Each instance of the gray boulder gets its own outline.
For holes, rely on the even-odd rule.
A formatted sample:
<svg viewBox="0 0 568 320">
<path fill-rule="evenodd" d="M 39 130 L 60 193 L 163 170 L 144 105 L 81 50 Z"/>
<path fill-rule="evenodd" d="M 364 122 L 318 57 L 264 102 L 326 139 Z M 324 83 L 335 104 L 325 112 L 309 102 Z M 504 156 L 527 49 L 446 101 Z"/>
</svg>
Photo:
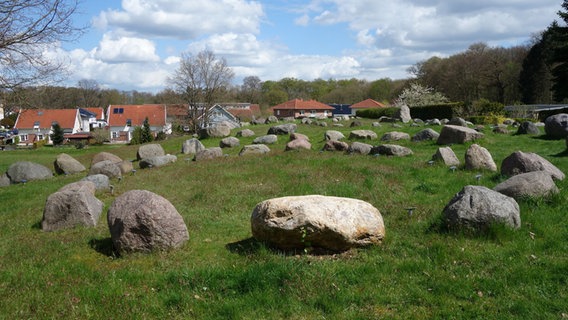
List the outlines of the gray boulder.
<svg viewBox="0 0 568 320">
<path fill-rule="evenodd" d="M 477 144 L 473 144 L 466 150 L 465 157 L 465 168 L 468 170 L 487 170 L 497 172 L 497 167 L 490 153 L 486 148 L 482 147 Z"/>
<path fill-rule="evenodd" d="M 296 150 L 303 150 L 301 149 L 310 150 L 311 148 L 311 144 L 308 140 L 304 139 L 295 139 L 286 143 L 285 151 Z"/>
<path fill-rule="evenodd" d="M 370 154 L 373 155 L 380 155 L 395 156 L 400 157 L 412 155 L 413 153 L 411 149 L 398 145 L 388 144 L 384 144 L 382 145 L 375 146 L 371 149 Z"/>
<path fill-rule="evenodd" d="M 349 139 L 352 140 L 358 139 L 363 140 L 373 140 L 378 138 L 377 134 L 374 132 L 370 130 L 354 130 L 350 132 Z"/>
<path fill-rule="evenodd" d="M 553 194 L 557 194 L 559 191 L 553 180 L 551 175 L 547 172 L 543 171 L 534 171 L 516 175 L 511 177 L 510 178 L 494 187 L 494 190 L 501 193 L 518 200 L 523 197 L 529 196 L 536 197 L 545 197 Z"/>
<path fill-rule="evenodd" d="M 219 123 L 219 124 L 199 130 L 199 137 L 203 139 L 204 138 L 221 138 L 229 136 L 231 132 L 232 127 L 228 125 L 223 123 Z"/>
<path fill-rule="evenodd" d="M 504 159 L 501 164 L 501 174 L 508 176 L 511 176 L 523 173 L 535 171 L 546 171 L 551 175 L 553 179 L 562 180 L 565 178 L 565 174 L 550 162 L 539 155 L 535 153 L 527 153 L 520 151 L 516 151 Z"/>
<path fill-rule="evenodd" d="M 468 125 L 466 121 L 462 118 L 458 117 L 455 117 L 451 119 L 447 122 L 447 125 L 451 125 L 467 127 Z"/>
<path fill-rule="evenodd" d="M 195 154 L 202 150 L 206 149 L 205 148 L 201 141 L 196 138 L 192 138 L 187 140 L 183 142 L 182 147 L 182 153 L 185 154 Z"/>
<path fill-rule="evenodd" d="M 442 125 L 441 121 L 439 119 L 435 118 L 433 119 L 429 119 L 424 123 L 427 125 L 434 126 L 438 126 Z"/>
<path fill-rule="evenodd" d="M 523 121 L 519 126 L 516 133 L 517 135 L 526 134 L 533 135 L 537 135 L 541 134 L 541 133 L 540 129 L 536 126 L 536 124 L 530 121 Z"/>
<path fill-rule="evenodd" d="M 107 220 L 112 241 L 115 248 L 119 253 L 142 252 L 149 252 L 157 250 L 165 250 L 179 247 L 189 240 L 188 231 L 183 219 L 174 206 L 166 199 L 154 193 L 144 190 L 133 190 L 124 193 L 115 199 L 108 211 Z"/>
<path fill-rule="evenodd" d="M 396 118 L 400 119 L 403 123 L 408 123 L 412 121 L 411 115 L 410 112 L 410 108 L 405 104 L 404 104 L 400 106 L 395 115 L 395 119 Z"/>
<path fill-rule="evenodd" d="M 94 186 L 92 182 L 84 181 L 80 184 L 64 187 L 62 191 L 55 192 L 48 197 L 43 212 L 43 218 L 41 224 L 43 231 L 53 231 L 71 228 L 78 226 L 95 227 L 102 212 L 104 203 L 94 196 Z"/>
<path fill-rule="evenodd" d="M 91 166 L 89 173 L 89 175 L 102 174 L 106 175 L 107 176 L 112 179 L 113 178 L 118 178 L 122 176 L 122 173 L 120 168 L 117 163 L 113 162 L 110 160 L 106 160 L 104 161 L 98 162 Z"/>
<path fill-rule="evenodd" d="M 382 136 L 380 140 L 383 141 L 393 141 L 406 140 L 410 140 L 410 136 L 409 134 L 404 132 L 393 131 L 391 132 L 387 132 Z"/>
<path fill-rule="evenodd" d="M 223 156 L 223 152 L 221 148 L 219 147 L 210 147 L 212 148 L 207 148 L 196 153 L 194 157 L 194 161 L 209 160 L 221 157 Z"/>
<path fill-rule="evenodd" d="M 155 157 L 159 156 L 163 156 L 165 155 L 165 151 L 164 150 L 160 144 L 145 144 L 147 145 L 142 145 L 138 148 L 137 155 L 137 160 L 138 160 Z"/>
<path fill-rule="evenodd" d="M 234 137 L 228 137 L 221 139 L 219 146 L 222 148 L 229 148 L 236 147 L 240 145 L 240 141 L 238 138 Z"/>
<path fill-rule="evenodd" d="M 44 166 L 33 162 L 25 161 L 19 161 L 10 165 L 6 173 L 10 180 L 12 184 L 20 183 L 35 180 L 43 180 L 52 178 L 53 174 L 51 170 Z"/>
<path fill-rule="evenodd" d="M 512 198 L 495 191 L 482 186 L 474 186 L 468 185 L 453 197 L 443 210 L 443 219 L 446 225 L 452 229 L 462 229 L 485 230 L 495 223 L 501 223 L 515 229 L 521 227 L 520 209 L 516 201 Z"/>
<path fill-rule="evenodd" d="M 357 154 L 366 155 L 370 154 L 373 147 L 372 145 L 360 142 L 353 142 L 349 147 L 347 151 L 347 153 L 352 154 Z"/>
<path fill-rule="evenodd" d="M 86 171 L 86 167 L 70 155 L 64 153 L 60 153 L 56 158 L 54 162 L 54 169 L 57 174 L 73 174 L 81 172 Z"/>
<path fill-rule="evenodd" d="M 239 153 L 239 156 L 265 154 L 270 152 L 270 151 L 269 147 L 263 144 L 255 144 L 251 145 L 245 145 L 241 150 Z"/>
<path fill-rule="evenodd" d="M 547 136 L 554 139 L 562 139 L 568 136 L 568 114 L 564 113 L 554 115 L 550 116 L 545 120 L 545 126 L 544 128 Z"/>
<path fill-rule="evenodd" d="M 306 135 L 299 133 L 291 133 L 290 136 L 290 141 L 294 140 L 298 140 L 302 139 L 303 140 L 310 141 L 309 137 Z"/>
<path fill-rule="evenodd" d="M 107 152 L 100 152 L 93 156 L 93 157 L 91 161 L 91 167 L 95 164 L 99 162 L 106 161 L 110 161 L 116 163 L 122 162 L 123 160 L 119 157 L 111 153 Z"/>
<path fill-rule="evenodd" d="M 267 133 L 269 135 L 284 135 L 294 133 L 297 129 L 297 125 L 293 123 L 286 123 L 288 124 L 283 124 L 275 126 L 270 127 Z"/>
<path fill-rule="evenodd" d="M 60 188 L 57 192 L 74 191 L 78 191 L 89 192 L 93 195 L 95 195 L 96 191 L 96 186 L 94 182 L 85 180 L 79 180 L 81 181 L 74 182 L 66 185 Z"/>
<path fill-rule="evenodd" d="M 305 117 L 301 119 L 301 124 L 307 125 L 311 125 L 312 124 L 312 120 L 309 118 Z"/>
<path fill-rule="evenodd" d="M 103 174 L 93 174 L 95 175 L 90 175 L 80 180 L 81 181 L 87 181 L 92 182 L 95 186 L 96 190 L 108 190 L 110 187 L 110 182 L 109 177 Z"/>
<path fill-rule="evenodd" d="M 339 131 L 333 130 L 327 130 L 324 135 L 324 139 L 327 141 L 331 140 L 338 141 L 344 139 L 345 137 L 343 133 Z"/>
<path fill-rule="evenodd" d="M 439 133 L 434 130 L 430 128 L 426 128 L 426 129 L 420 131 L 414 135 L 413 135 L 411 140 L 414 142 L 419 142 L 431 140 L 437 140 L 439 136 Z"/>
<path fill-rule="evenodd" d="M 432 157 L 432 160 L 444 163 L 447 166 L 459 166 L 460 162 L 453 150 L 449 147 L 440 147 L 437 151 Z"/>
<path fill-rule="evenodd" d="M 355 120 L 350 123 L 350 127 L 358 127 L 363 125 L 361 121 L 357 120 Z"/>
<path fill-rule="evenodd" d="M 6 187 L 10 185 L 11 183 L 10 179 L 5 172 L 4 174 L 0 175 L 0 187 Z"/>
<path fill-rule="evenodd" d="M 177 157 L 175 155 L 171 155 L 167 154 L 168 155 L 149 157 L 151 158 L 145 158 L 139 161 L 139 167 L 142 169 L 156 167 L 161 167 L 177 161 Z"/>
<path fill-rule="evenodd" d="M 133 172 L 134 167 L 132 162 L 128 160 L 124 160 L 117 164 L 120 170 L 122 175 L 124 175 Z"/>
<path fill-rule="evenodd" d="M 261 118 L 255 118 L 251 123 L 254 125 L 261 125 L 266 123 L 267 121 L 267 119 L 265 118 L 259 117 Z"/>
<path fill-rule="evenodd" d="M 347 151 L 349 147 L 349 146 L 346 142 L 334 140 L 329 140 L 325 142 L 323 149 L 325 151 Z"/>
<path fill-rule="evenodd" d="M 278 139 L 277 135 L 273 134 L 268 134 L 270 135 L 266 135 L 258 137 L 253 140 L 253 144 L 273 144 L 277 142 L 278 140 Z"/>
<path fill-rule="evenodd" d="M 352 248 L 380 244 L 385 236 L 385 229 L 383 220 L 379 210 L 368 203 L 357 199 L 333 197 L 316 195 L 308 195 L 277 198 L 266 200 L 256 205 L 251 216 L 251 227 L 253 236 L 260 241 L 264 241 L 283 249 L 302 249 L 308 247 L 322 248 L 337 251 L 343 251 Z"/>
<path fill-rule="evenodd" d="M 466 142 L 473 141 L 484 137 L 484 134 L 476 131 L 476 130 L 467 127 L 452 125 L 444 125 L 438 138 L 437 144 L 441 145 L 446 144 L 453 144 L 455 143 L 462 144 Z"/>
<path fill-rule="evenodd" d="M 255 135 L 255 132 L 253 130 L 249 129 L 245 129 L 238 131 L 236 134 L 237 137 L 251 137 Z"/>
<path fill-rule="evenodd" d="M 277 123 L 279 121 L 277 117 L 273 115 L 270 115 L 265 121 L 266 124 L 275 123 Z"/>
</svg>

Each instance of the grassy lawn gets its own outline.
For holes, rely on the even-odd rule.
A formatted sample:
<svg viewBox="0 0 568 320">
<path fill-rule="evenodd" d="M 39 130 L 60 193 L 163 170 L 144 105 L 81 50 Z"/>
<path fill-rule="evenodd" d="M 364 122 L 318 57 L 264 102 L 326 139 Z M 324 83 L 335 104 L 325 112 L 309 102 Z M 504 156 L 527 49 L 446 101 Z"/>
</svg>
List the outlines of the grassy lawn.
<svg viewBox="0 0 568 320">
<path fill-rule="evenodd" d="M 116 194 L 100 193 L 96 196 L 106 204 L 98 226 L 46 233 L 40 229 L 44 203 L 48 196 L 64 185 L 81 179 L 85 174 L 55 177 L 48 181 L 34 181 L 0 189 L 0 319 L 151 319 L 378 319 L 558 319 L 568 316 L 568 180 L 557 182 L 561 194 L 548 199 L 527 199 L 520 202 L 522 227 L 515 231 L 497 227 L 482 235 L 446 233 L 439 226 L 441 212 L 453 195 L 469 184 L 480 184 L 491 188 L 505 179 L 497 173 L 459 170 L 454 172 L 441 165 L 428 165 L 438 146 L 433 142 L 399 142 L 415 151 L 413 156 L 401 158 L 350 155 L 321 151 L 325 130 L 331 129 L 350 134 L 349 121 L 341 128 L 298 125 L 298 132 L 310 136 L 313 150 L 283 152 L 288 136 L 281 136 L 269 155 L 238 157 L 240 147 L 224 150 L 227 156 L 213 160 L 196 162 L 180 152 L 184 136 L 160 142 L 167 152 L 178 156 L 178 162 L 165 167 L 142 170 L 113 182 Z M 256 204 L 270 197 L 315 194 L 357 198 L 373 204 L 382 213 L 386 228 L 386 239 L 380 246 L 331 255 L 312 255 L 277 252 L 251 239 L 250 215 Z M 191 240 L 178 250 L 116 257 L 113 253 L 106 218 L 106 210 L 117 195 L 132 189 L 145 189 L 165 197 L 176 207 L 188 226 Z M 564 140 L 548 140 L 532 136 L 498 135 L 487 129 L 485 138 L 477 142 L 490 151 L 499 168 L 502 160 L 514 151 L 536 152 L 568 174 L 568 159 Z M 124 159 L 135 159 L 137 146 L 92 146 L 85 149 L 43 147 L 39 149 L 0 152 L 0 171 L 5 172 L 9 165 L 20 160 L 34 161 L 52 168 L 56 155 L 62 152 L 70 154 L 89 168 L 92 155 L 106 150 Z M 389 124 L 371 128 L 370 121 L 360 128 L 374 130 L 380 136 L 387 131 L 403 131 L 413 134 L 424 128 L 409 127 L 394 130 Z M 467 144 L 451 146 L 463 163 Z M 269 125 L 249 127 L 259 135 L 266 135 Z M 205 146 L 218 146 L 220 139 L 205 139 Z M 241 138 L 241 146 L 252 142 L 252 138 Z M 408 206 L 416 208 L 410 217 L 407 211 Z M 483 174 L 478 183 L 475 175 Z"/>
</svg>

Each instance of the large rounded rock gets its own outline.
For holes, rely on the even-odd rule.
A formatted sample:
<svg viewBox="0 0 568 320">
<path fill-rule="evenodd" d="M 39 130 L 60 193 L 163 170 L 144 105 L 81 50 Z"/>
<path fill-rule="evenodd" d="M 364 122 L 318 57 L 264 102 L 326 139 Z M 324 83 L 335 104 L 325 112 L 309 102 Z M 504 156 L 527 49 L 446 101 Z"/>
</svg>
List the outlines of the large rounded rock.
<svg viewBox="0 0 568 320">
<path fill-rule="evenodd" d="M 0 187 L 7 187 L 7 186 L 11 185 L 11 183 L 10 179 L 5 172 L 4 174 L 0 175 Z"/>
<path fill-rule="evenodd" d="M 144 190 L 131 190 L 117 197 L 108 210 L 107 219 L 112 241 L 115 248 L 119 253 L 140 252 L 150 252 L 156 250 L 164 250 L 178 247 L 190 239 L 188 231 L 183 219 L 174 206 L 166 199 L 154 193 Z"/>
<path fill-rule="evenodd" d="M 497 167 L 490 153 L 486 148 L 482 147 L 477 144 L 472 144 L 467 150 L 465 154 L 465 168 L 468 170 L 482 170 L 497 171 Z"/>
<path fill-rule="evenodd" d="M 545 131 L 547 136 L 554 139 L 559 139 L 564 138 L 568 136 L 568 114 L 564 113 L 554 115 L 550 116 L 545 120 Z"/>
<path fill-rule="evenodd" d="M 25 182 L 35 180 L 41 180 L 48 179 L 53 177 L 52 171 L 43 165 L 27 161 L 19 161 L 10 165 L 6 173 L 10 180 L 12 184 Z"/>
<path fill-rule="evenodd" d="M 427 129 L 422 130 L 414 135 L 413 135 L 411 140 L 414 142 L 419 142 L 431 140 L 437 140 L 439 136 L 439 133 L 434 130 L 430 128 L 425 128 Z"/>
<path fill-rule="evenodd" d="M 408 156 L 413 154 L 412 150 L 406 147 L 398 145 L 386 144 L 375 146 L 371 149 L 370 154 L 373 155 L 380 155 L 395 156 L 399 157 Z"/>
<path fill-rule="evenodd" d="M 105 161 L 98 162 L 91 166 L 89 173 L 89 175 L 102 174 L 106 175 L 107 176 L 112 179 L 113 178 L 118 178 L 122 176 L 122 173 L 120 168 L 117 163 L 113 162 L 109 160 L 105 160 Z"/>
<path fill-rule="evenodd" d="M 407 123 L 411 121 L 412 120 L 411 115 L 410 109 L 406 104 L 402 104 L 398 109 L 395 114 L 395 118 L 397 118 L 404 123 Z"/>
<path fill-rule="evenodd" d="M 195 138 L 191 138 L 193 139 L 186 140 L 182 145 L 182 153 L 187 154 L 195 154 L 202 150 L 206 149 L 205 148 L 201 141 Z"/>
<path fill-rule="evenodd" d="M 372 145 L 356 141 L 352 143 L 349 147 L 347 151 L 347 153 L 352 154 L 357 154 L 366 155 L 370 154 L 373 147 Z"/>
<path fill-rule="evenodd" d="M 519 126 L 516 133 L 517 135 L 526 134 L 533 135 L 537 135 L 541 133 L 539 128 L 536 125 L 536 124 L 530 121 L 523 121 Z"/>
<path fill-rule="evenodd" d="M 380 140 L 383 141 L 393 141 L 406 140 L 410 140 L 410 136 L 408 133 L 395 131 L 390 131 L 392 132 L 387 132 L 384 134 L 383 135 Z"/>
<path fill-rule="evenodd" d="M 277 135 L 273 134 L 268 134 L 270 135 L 266 135 L 258 137 L 253 140 L 253 144 L 273 144 L 277 142 L 278 140 L 278 139 Z"/>
<path fill-rule="evenodd" d="M 194 159 L 195 161 L 208 160 L 218 158 L 223 156 L 223 152 L 221 148 L 219 147 L 210 147 L 212 148 L 207 148 L 203 150 L 202 150 L 195 154 Z"/>
<path fill-rule="evenodd" d="M 161 167 L 177 161 L 177 157 L 175 155 L 168 155 L 149 157 L 151 158 L 145 158 L 139 161 L 139 167 L 142 169 L 156 167 Z"/>
<path fill-rule="evenodd" d="M 347 151 L 350 145 L 345 142 L 336 140 L 327 140 L 324 145 L 323 150 L 326 151 Z"/>
<path fill-rule="evenodd" d="M 117 166 L 120 168 L 122 176 L 123 175 L 133 172 L 134 167 L 132 162 L 128 160 L 124 160 L 119 163 L 117 163 Z"/>
<path fill-rule="evenodd" d="M 473 141 L 484 137 L 484 134 L 477 131 L 473 129 L 467 127 L 452 125 L 443 125 L 439 138 L 438 136 L 437 144 L 441 145 L 444 144 L 453 144 L 455 143 L 462 144 L 466 142 Z"/>
<path fill-rule="evenodd" d="M 270 148 L 267 146 L 263 144 L 256 144 L 252 145 L 245 145 L 241 150 L 239 153 L 239 156 L 250 155 L 254 155 L 265 154 L 270 152 Z"/>
<path fill-rule="evenodd" d="M 463 228 L 477 230 L 485 230 L 494 223 L 502 223 L 513 228 L 519 228 L 521 224 L 520 211 L 519 207 L 516 201 L 512 198 L 495 191 L 482 186 L 473 186 L 469 185 L 464 187 L 459 193 L 457 193 L 445 207 L 443 211 L 443 219 L 447 226 L 452 229 L 458 229 Z"/>
<path fill-rule="evenodd" d="M 73 174 L 81 172 L 86 171 L 86 167 L 74 158 L 68 154 L 62 153 L 57 156 L 54 162 L 54 169 L 57 174 Z"/>
<path fill-rule="evenodd" d="M 355 139 L 368 140 L 373 140 L 378 138 L 377 134 L 374 132 L 370 130 L 354 130 L 350 132 L 349 139 L 351 140 Z"/>
<path fill-rule="evenodd" d="M 221 123 L 214 126 L 205 128 L 200 130 L 199 133 L 199 137 L 202 138 L 221 138 L 229 136 L 231 132 L 231 126 L 228 125 L 223 123 Z"/>
<path fill-rule="evenodd" d="M 451 125 L 467 127 L 467 123 L 465 119 L 459 117 L 455 117 L 451 119 L 447 122 L 447 125 Z"/>
<path fill-rule="evenodd" d="M 511 177 L 510 178 L 494 187 L 494 190 L 501 193 L 514 198 L 518 200 L 519 199 L 526 196 L 542 197 L 558 193 L 559 191 L 550 174 L 544 171 L 534 171 L 516 175 Z"/>
<path fill-rule="evenodd" d="M 108 176 L 103 174 L 93 174 L 95 175 L 90 175 L 80 180 L 83 181 L 87 181 L 92 182 L 95 186 L 96 190 L 106 190 L 110 189 L 110 181 Z"/>
<path fill-rule="evenodd" d="M 255 132 L 253 130 L 249 129 L 244 129 L 242 130 L 237 132 L 236 135 L 238 137 L 251 137 L 255 135 Z"/>
<path fill-rule="evenodd" d="M 292 123 L 287 123 L 289 124 L 283 124 L 271 127 L 269 129 L 267 133 L 269 135 L 273 134 L 276 135 L 284 135 L 294 133 L 297 129 L 297 125 Z"/>
<path fill-rule="evenodd" d="M 336 141 L 338 141 L 344 139 L 345 137 L 343 133 L 339 131 L 333 130 L 327 130 L 324 135 L 324 139 L 327 141 L 331 140 Z"/>
<path fill-rule="evenodd" d="M 234 137 L 228 137 L 221 139 L 219 145 L 220 148 L 231 148 L 236 147 L 240 145 L 240 141 L 238 138 Z"/>
<path fill-rule="evenodd" d="M 501 166 L 501 174 L 508 176 L 518 175 L 517 174 L 535 171 L 546 171 L 551 175 L 553 179 L 562 180 L 565 178 L 565 174 L 547 160 L 535 153 L 527 153 L 520 151 L 516 151 L 503 160 Z"/>
<path fill-rule="evenodd" d="M 296 196 L 270 199 L 257 204 L 251 215 L 251 227 L 253 236 L 258 240 L 268 242 L 282 249 L 301 249 L 309 246 L 337 251 L 343 251 L 351 248 L 379 244 L 385 236 L 385 229 L 382 217 L 378 209 L 366 202 L 357 199 L 312 195 Z"/>
<path fill-rule="evenodd" d="M 290 141 L 294 140 L 298 140 L 302 139 L 303 140 L 310 141 L 309 137 L 306 135 L 299 133 L 291 133 L 290 136 Z"/>
<path fill-rule="evenodd" d="M 442 162 L 447 166 L 458 166 L 460 163 L 459 159 L 458 159 L 453 150 L 449 147 L 440 147 L 437 151 L 432 157 L 433 162 L 434 161 Z"/>
<path fill-rule="evenodd" d="M 88 192 L 92 194 L 93 195 L 95 195 L 96 191 L 96 186 L 94 182 L 86 180 L 79 180 L 81 181 L 74 182 L 66 185 L 62 187 L 57 192 L 74 191 L 74 192 L 81 191 Z"/>
<path fill-rule="evenodd" d="M 45 206 L 41 225 L 43 231 L 53 231 L 81 226 L 94 227 L 97 223 L 103 208 L 103 202 L 97 199 L 94 195 L 94 186 L 92 182 L 84 181 L 80 184 L 64 187 L 61 191 L 51 194 L 47 199 Z"/>
<path fill-rule="evenodd" d="M 137 160 L 138 160 L 166 155 L 164 150 L 160 144 L 145 144 L 147 145 L 142 145 L 138 148 L 137 155 Z"/>
<path fill-rule="evenodd" d="M 99 162 L 106 161 L 110 161 L 115 163 L 119 163 L 123 161 L 121 158 L 111 153 L 107 152 L 100 152 L 93 156 L 92 160 L 91 161 L 91 167 L 95 164 Z"/>
<path fill-rule="evenodd" d="M 286 143 L 285 151 L 296 150 L 303 150 L 301 149 L 310 150 L 311 148 L 311 144 L 308 140 L 302 139 L 295 139 Z"/>
</svg>

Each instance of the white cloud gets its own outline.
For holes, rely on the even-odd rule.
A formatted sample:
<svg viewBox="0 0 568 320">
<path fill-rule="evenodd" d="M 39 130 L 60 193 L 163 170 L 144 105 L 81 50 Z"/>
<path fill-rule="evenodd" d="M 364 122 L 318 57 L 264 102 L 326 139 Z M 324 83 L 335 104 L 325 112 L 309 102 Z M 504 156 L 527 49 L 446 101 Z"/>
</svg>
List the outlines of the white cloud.
<svg viewBox="0 0 568 320">
<path fill-rule="evenodd" d="M 155 62 L 161 60 L 155 51 L 155 46 L 153 42 L 147 39 L 128 37 L 116 37 L 111 34 L 105 34 L 99 45 L 95 50 L 94 57 L 106 62 L 116 63 L 119 62 L 127 62 L 131 63 L 138 62 Z"/>
</svg>

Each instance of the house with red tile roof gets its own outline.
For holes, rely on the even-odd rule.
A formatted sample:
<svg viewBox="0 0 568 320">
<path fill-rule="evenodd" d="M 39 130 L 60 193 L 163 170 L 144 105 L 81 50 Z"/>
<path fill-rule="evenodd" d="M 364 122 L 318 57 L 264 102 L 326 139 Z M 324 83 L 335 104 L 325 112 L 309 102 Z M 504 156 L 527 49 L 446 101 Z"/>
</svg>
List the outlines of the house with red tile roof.
<svg viewBox="0 0 568 320">
<path fill-rule="evenodd" d="M 356 103 L 350 106 L 351 112 L 352 115 L 356 115 L 356 111 L 359 110 L 367 109 L 382 108 L 386 107 L 385 105 L 372 99 L 366 99 L 366 100 Z"/>
<path fill-rule="evenodd" d="M 52 130 L 52 126 L 56 123 L 58 123 L 66 135 L 75 134 L 81 132 L 89 132 L 88 127 L 84 129 L 79 109 L 20 109 L 18 116 L 13 128 L 18 129 L 19 145 L 30 145 L 38 141 L 46 139 L 48 144 L 52 143 L 50 137 Z"/>
<path fill-rule="evenodd" d="M 326 104 L 313 100 L 294 99 L 272 107 L 270 109 L 273 113 L 273 115 L 279 118 L 303 118 L 307 117 L 316 118 L 327 118 L 332 116 L 334 108 Z"/>
<path fill-rule="evenodd" d="M 110 134 L 110 141 L 126 143 L 130 142 L 134 128 L 138 126 L 143 126 L 145 119 L 147 118 L 151 129 L 155 136 L 159 132 L 163 132 L 167 134 L 171 133 L 171 123 L 166 122 L 166 106 L 162 104 L 144 104 L 142 105 L 109 105 L 106 117 Z"/>
</svg>

